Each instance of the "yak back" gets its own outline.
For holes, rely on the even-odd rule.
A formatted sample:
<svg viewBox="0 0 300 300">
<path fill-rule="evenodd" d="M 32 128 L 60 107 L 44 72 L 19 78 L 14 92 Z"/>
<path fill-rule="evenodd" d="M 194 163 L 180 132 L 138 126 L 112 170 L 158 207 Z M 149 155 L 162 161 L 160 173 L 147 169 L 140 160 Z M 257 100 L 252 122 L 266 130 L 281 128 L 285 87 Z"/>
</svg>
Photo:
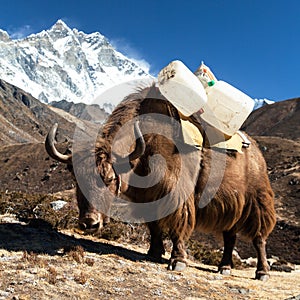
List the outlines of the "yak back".
<svg viewBox="0 0 300 300">
<path fill-rule="evenodd" d="M 172 104 L 166 100 L 166 98 L 160 93 L 158 88 L 154 84 L 150 86 L 143 88 L 137 88 L 136 92 L 129 95 L 120 102 L 108 118 L 102 129 L 102 137 L 107 140 L 111 142 L 115 137 L 118 131 L 122 126 L 136 117 L 147 114 L 160 114 L 174 118 L 179 121 L 180 119 L 178 112 Z"/>
</svg>

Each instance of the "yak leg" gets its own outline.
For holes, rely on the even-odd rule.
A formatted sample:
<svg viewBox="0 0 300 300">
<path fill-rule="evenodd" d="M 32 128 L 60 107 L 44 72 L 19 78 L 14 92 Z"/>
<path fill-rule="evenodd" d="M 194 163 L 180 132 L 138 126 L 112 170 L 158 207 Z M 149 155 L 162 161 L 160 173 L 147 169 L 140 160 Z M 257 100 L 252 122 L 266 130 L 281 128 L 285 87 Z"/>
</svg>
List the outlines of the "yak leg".
<svg viewBox="0 0 300 300">
<path fill-rule="evenodd" d="M 231 269 L 233 266 L 232 256 L 233 250 L 235 246 L 236 238 L 236 234 L 232 231 L 224 231 L 223 234 L 224 246 L 224 250 L 222 259 L 219 265 L 219 272 L 224 275 L 230 275 L 231 271 Z"/>
<path fill-rule="evenodd" d="M 172 248 L 171 258 L 168 266 L 168 270 L 181 271 L 182 271 L 186 268 L 187 264 L 186 260 L 187 256 L 187 254 L 185 250 L 185 245 L 184 238 L 174 232 L 172 233 L 171 234 L 171 239 L 173 243 L 173 250 Z"/>
<path fill-rule="evenodd" d="M 164 245 L 163 244 L 162 231 L 158 223 L 154 221 L 147 224 L 150 231 L 151 238 L 150 243 L 150 247 L 148 251 L 148 255 L 153 259 L 158 261 L 161 260 L 162 255 L 166 254 L 165 253 Z"/>
<path fill-rule="evenodd" d="M 188 203 L 193 203 L 193 199 L 188 199 L 185 203 L 182 208 L 178 210 L 172 218 L 174 224 L 169 224 L 169 234 L 171 239 L 173 243 L 173 247 L 170 262 L 169 260 L 168 270 L 182 271 L 186 268 L 187 264 L 187 256 L 185 243 L 190 237 L 194 229 L 195 225 L 195 209 L 194 205 L 188 205 Z"/>
<path fill-rule="evenodd" d="M 187 264 L 187 256 L 185 243 L 190 237 L 194 229 L 194 225 L 193 218 L 191 218 L 191 213 L 181 214 L 186 215 L 186 219 L 181 223 L 181 226 L 178 226 L 178 224 L 174 225 L 170 231 L 170 237 L 172 241 L 173 245 L 172 253 L 171 254 L 171 258 L 168 266 L 168 270 L 182 271 L 186 268 Z"/>
<path fill-rule="evenodd" d="M 266 248 L 266 241 L 260 234 L 253 239 L 253 244 L 256 250 L 257 254 L 257 266 L 256 275 L 255 279 L 258 279 L 264 281 L 268 280 L 269 276 L 268 270 L 270 269 L 267 261 Z"/>
</svg>

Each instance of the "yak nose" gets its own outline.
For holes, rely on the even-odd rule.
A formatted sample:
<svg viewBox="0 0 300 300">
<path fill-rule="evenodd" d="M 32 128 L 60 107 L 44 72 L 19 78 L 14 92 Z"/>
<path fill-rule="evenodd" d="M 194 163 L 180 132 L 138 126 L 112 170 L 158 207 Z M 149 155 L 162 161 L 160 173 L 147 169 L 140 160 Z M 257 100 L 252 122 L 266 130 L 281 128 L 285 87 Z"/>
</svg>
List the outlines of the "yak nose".
<svg viewBox="0 0 300 300">
<path fill-rule="evenodd" d="M 99 231 L 102 227 L 102 222 L 98 221 L 93 218 L 86 217 L 88 218 L 83 218 L 83 219 L 79 221 L 79 228 L 84 231 L 90 233 L 95 233 Z"/>
</svg>

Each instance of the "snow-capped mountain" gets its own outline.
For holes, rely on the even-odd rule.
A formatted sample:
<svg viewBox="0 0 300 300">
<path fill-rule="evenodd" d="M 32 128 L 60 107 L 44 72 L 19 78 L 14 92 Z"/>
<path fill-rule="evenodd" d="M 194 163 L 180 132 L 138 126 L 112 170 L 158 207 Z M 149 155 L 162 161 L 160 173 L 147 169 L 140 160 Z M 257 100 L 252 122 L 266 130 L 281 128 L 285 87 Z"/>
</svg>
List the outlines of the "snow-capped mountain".
<svg viewBox="0 0 300 300">
<path fill-rule="evenodd" d="M 29 36 L 23 39 L 14 40 L 10 38 L 7 32 L 0 30 L 0 78 L 24 90 L 43 102 L 48 104 L 52 101 L 66 100 L 76 103 L 82 102 L 88 104 L 93 103 L 96 96 L 114 85 L 135 79 L 152 79 L 149 73 L 135 62 L 114 49 L 107 39 L 98 32 L 87 34 L 76 29 L 70 29 L 62 20 L 58 20 L 50 29 Z M 111 103 L 97 103 L 111 110 Z"/>
<path fill-rule="evenodd" d="M 70 29 L 62 20 L 58 20 L 50 29 L 29 36 L 23 39 L 11 39 L 7 32 L 0 29 L 0 78 L 24 90 L 44 103 L 65 100 L 69 102 L 90 104 L 95 103 L 109 113 L 121 99 L 134 90 L 134 80 L 148 82 L 154 80 L 147 70 L 140 66 L 133 60 L 116 51 L 106 38 L 98 32 L 87 34 L 76 29 Z M 255 109 L 274 102 L 266 99 L 255 99 Z M 117 87 L 111 91 L 110 87 Z"/>
<path fill-rule="evenodd" d="M 266 105 L 269 105 L 275 103 L 275 101 L 266 99 L 254 99 L 254 103 L 255 103 L 253 110 L 255 110 Z"/>
</svg>

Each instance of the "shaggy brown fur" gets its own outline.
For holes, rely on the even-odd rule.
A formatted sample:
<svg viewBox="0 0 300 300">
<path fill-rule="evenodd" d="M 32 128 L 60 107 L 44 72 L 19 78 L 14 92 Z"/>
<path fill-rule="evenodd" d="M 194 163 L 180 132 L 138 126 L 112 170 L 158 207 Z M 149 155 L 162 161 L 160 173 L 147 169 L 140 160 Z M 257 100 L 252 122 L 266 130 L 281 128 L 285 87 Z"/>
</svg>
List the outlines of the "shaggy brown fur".
<svg viewBox="0 0 300 300">
<path fill-rule="evenodd" d="M 250 139 L 252 143 L 248 149 L 244 149 L 243 154 L 237 153 L 214 152 L 214 155 L 219 155 L 221 159 L 226 159 L 226 170 L 220 186 L 215 195 L 209 193 L 204 197 L 214 197 L 209 203 L 202 208 L 200 201 L 204 189 L 210 190 L 207 180 L 209 176 L 220 176 L 218 170 L 213 170 L 215 174 L 210 175 L 210 163 L 213 150 L 205 147 L 201 152 L 196 150 L 192 151 L 194 155 L 181 171 L 180 166 L 182 151 L 179 153 L 173 142 L 160 135 L 153 134 L 144 136 L 147 147 L 144 154 L 139 160 L 132 163 L 132 167 L 138 175 L 147 175 L 149 168 L 148 162 L 150 157 L 158 153 L 162 155 L 166 161 L 167 168 L 163 179 L 156 185 L 145 190 L 124 185 L 123 194 L 133 202 L 147 202 L 156 200 L 171 192 L 174 203 L 177 207 L 175 212 L 157 221 L 148 224 L 151 234 L 151 245 L 148 253 L 158 259 L 164 251 L 162 240 L 162 232 L 167 230 L 173 242 L 173 250 L 170 265 L 170 269 L 180 269 L 186 257 L 184 242 L 188 239 L 194 229 L 207 232 L 223 233 L 225 246 L 224 256 L 219 269 L 224 273 L 233 266 L 231 257 L 237 233 L 249 240 L 253 241 L 254 245 L 258 252 L 259 259 L 256 278 L 264 278 L 268 271 L 265 250 L 265 242 L 276 222 L 273 198 L 273 193 L 268 179 L 265 161 L 254 140 Z M 161 95 L 153 87 L 136 94 L 131 95 L 117 107 L 103 128 L 103 136 L 107 141 L 111 142 L 118 128 L 135 116 L 152 113 L 158 113 L 172 116 L 178 118 L 171 104 L 163 100 Z M 181 144 L 179 129 L 171 124 L 161 124 L 161 120 L 151 120 L 144 127 L 155 123 L 154 133 L 158 126 L 164 126 L 164 132 L 171 131 L 176 142 Z M 184 176 L 186 183 L 183 189 L 172 194 L 174 187 L 178 184 L 179 176 Z M 188 184 L 195 184 L 195 193 L 188 195 L 183 195 Z M 190 155 L 190 149 L 186 146 L 186 155 Z M 151 171 L 159 172 L 158 168 Z M 158 210 L 164 210 L 163 206 Z M 195 179 L 195 174 L 199 175 Z"/>
<path fill-rule="evenodd" d="M 268 275 L 265 247 L 266 240 L 273 228 L 276 220 L 273 199 L 273 193 L 268 179 L 265 161 L 255 142 L 251 139 L 252 144 L 241 153 L 218 151 L 205 147 L 200 151 L 183 142 L 176 109 L 159 94 L 157 88 L 152 86 L 130 96 L 118 105 L 107 121 L 103 128 L 102 136 L 96 144 L 96 161 L 98 172 L 109 189 L 116 194 L 119 184 L 116 170 L 113 166 L 114 156 L 111 147 L 118 131 L 125 123 L 138 116 L 148 115 L 141 123 L 142 132 L 148 130 L 144 137 L 146 144 L 145 152 L 137 159 L 131 162 L 131 167 L 137 175 L 144 176 L 146 182 L 150 171 L 162 175 L 161 180 L 152 186 L 149 178 L 149 188 L 143 188 L 131 186 L 123 182 L 121 186 L 121 196 L 138 203 L 146 203 L 158 200 L 167 195 L 167 200 L 160 204 L 155 212 L 151 212 L 157 221 L 152 221 L 147 224 L 151 234 L 151 242 L 148 254 L 156 259 L 160 259 L 165 250 L 163 244 L 163 232 L 167 231 L 173 243 L 173 248 L 169 265 L 170 270 L 182 270 L 186 264 L 185 242 L 194 230 L 223 234 L 224 242 L 224 251 L 223 258 L 219 267 L 220 271 L 225 274 L 229 272 L 232 266 L 232 253 L 235 243 L 237 233 L 252 242 L 257 252 L 258 260 L 256 278 L 261 279 L 266 279 Z M 214 168 L 211 173 L 212 155 L 226 161 L 225 175 Z M 161 170 L 161 164 L 150 165 L 150 158 L 159 153 L 165 160 L 165 170 Z M 151 113 L 172 117 L 175 122 L 169 122 Z M 78 207 L 86 209 L 91 205 L 84 196 L 81 201 L 88 202 Z M 166 135 L 156 134 L 161 127 Z M 218 181 L 222 184 L 216 189 L 213 183 Z M 132 211 L 133 216 L 139 213 Z M 171 210 L 170 214 L 163 213 Z M 126 140 L 127 134 L 122 137 Z M 117 168 L 118 161 L 114 164 Z"/>
</svg>

